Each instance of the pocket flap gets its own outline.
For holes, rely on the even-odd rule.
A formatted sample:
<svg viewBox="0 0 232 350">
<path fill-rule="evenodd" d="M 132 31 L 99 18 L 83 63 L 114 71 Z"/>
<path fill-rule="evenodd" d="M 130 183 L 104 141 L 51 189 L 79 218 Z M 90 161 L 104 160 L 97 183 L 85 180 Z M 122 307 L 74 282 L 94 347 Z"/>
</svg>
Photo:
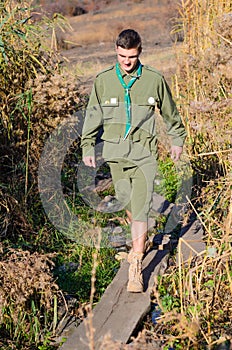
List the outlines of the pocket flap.
<svg viewBox="0 0 232 350">
<path fill-rule="evenodd" d="M 145 95 L 147 96 L 139 96 L 135 98 L 134 103 L 135 104 L 142 106 L 155 106 L 156 104 L 156 98 L 155 96 L 151 96 Z"/>
</svg>

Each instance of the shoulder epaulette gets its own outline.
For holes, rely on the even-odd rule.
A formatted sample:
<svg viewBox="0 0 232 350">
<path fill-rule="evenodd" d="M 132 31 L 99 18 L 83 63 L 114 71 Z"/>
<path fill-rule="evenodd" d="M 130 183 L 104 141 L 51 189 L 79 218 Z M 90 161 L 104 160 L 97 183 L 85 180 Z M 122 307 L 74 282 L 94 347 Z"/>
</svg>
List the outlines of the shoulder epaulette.
<svg viewBox="0 0 232 350">
<path fill-rule="evenodd" d="M 152 67 L 148 65 L 147 65 L 142 66 L 146 69 L 151 71 L 161 76 L 163 76 L 163 74 L 159 71 Z"/>
<path fill-rule="evenodd" d="M 113 65 L 103 70 L 96 75 L 96 77 L 97 77 L 102 74 L 113 69 L 115 67 Z"/>
</svg>

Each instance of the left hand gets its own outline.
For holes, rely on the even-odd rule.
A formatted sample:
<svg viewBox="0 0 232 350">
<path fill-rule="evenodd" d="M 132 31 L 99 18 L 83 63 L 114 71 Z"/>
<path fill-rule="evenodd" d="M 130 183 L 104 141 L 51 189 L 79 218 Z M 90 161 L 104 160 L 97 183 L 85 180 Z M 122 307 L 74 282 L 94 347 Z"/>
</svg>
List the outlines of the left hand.
<svg viewBox="0 0 232 350">
<path fill-rule="evenodd" d="M 179 146 L 177 146 L 173 145 L 172 147 L 171 145 L 171 159 L 175 162 L 179 160 L 181 155 L 183 151 L 183 147 Z"/>
</svg>

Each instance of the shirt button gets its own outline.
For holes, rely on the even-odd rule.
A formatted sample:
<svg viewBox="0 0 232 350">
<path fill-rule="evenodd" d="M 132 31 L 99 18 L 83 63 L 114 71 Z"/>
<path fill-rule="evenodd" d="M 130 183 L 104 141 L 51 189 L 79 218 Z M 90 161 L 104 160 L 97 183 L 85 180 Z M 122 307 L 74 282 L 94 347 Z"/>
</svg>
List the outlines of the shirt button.
<svg viewBox="0 0 232 350">
<path fill-rule="evenodd" d="M 154 104 L 155 100 L 154 97 L 149 97 L 148 100 L 149 105 L 150 104 Z"/>
</svg>

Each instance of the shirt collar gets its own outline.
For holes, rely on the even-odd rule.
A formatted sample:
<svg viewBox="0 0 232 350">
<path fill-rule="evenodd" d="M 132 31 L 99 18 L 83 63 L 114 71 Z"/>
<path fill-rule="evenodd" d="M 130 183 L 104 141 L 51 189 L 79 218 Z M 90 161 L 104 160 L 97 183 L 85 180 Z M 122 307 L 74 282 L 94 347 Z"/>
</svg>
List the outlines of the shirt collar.
<svg viewBox="0 0 232 350">
<path fill-rule="evenodd" d="M 123 71 L 120 65 L 119 64 L 119 68 L 122 76 L 124 78 L 127 76 L 132 77 L 130 78 L 135 77 L 137 76 L 136 72 L 137 74 L 137 70 L 140 63 L 140 62 L 139 60 L 135 68 L 132 72 L 128 74 L 124 72 L 124 69 Z"/>
</svg>

